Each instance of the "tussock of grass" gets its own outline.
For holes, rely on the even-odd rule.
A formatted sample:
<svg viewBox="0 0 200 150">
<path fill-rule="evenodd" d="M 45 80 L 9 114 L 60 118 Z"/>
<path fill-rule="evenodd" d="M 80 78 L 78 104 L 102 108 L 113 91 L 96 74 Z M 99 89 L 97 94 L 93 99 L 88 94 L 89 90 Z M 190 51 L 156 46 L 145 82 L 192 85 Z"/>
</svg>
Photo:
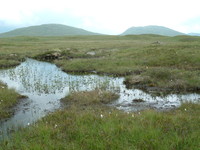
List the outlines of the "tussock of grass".
<svg viewBox="0 0 200 150">
<path fill-rule="evenodd" d="M 172 69 L 160 67 L 158 68 L 149 68 L 144 72 L 140 75 L 134 75 L 126 77 L 126 79 L 125 83 L 128 85 L 132 85 L 138 87 L 146 88 L 151 87 L 156 87 L 164 89 L 179 91 L 199 91 L 200 89 L 200 71 L 189 71 L 176 69 Z"/>
<path fill-rule="evenodd" d="M 116 110 L 104 109 L 98 108 L 81 110 L 77 107 L 59 111 L 56 112 L 47 116 L 37 123 L 14 134 L 11 140 L 5 141 L 0 145 L 0 149 L 21 149 L 19 150 L 28 149 L 73 149 L 77 150 L 84 149 L 133 149 L 157 149 L 161 150 L 176 149 L 191 149 L 195 150 L 199 149 L 200 143 L 200 128 L 199 124 L 200 120 L 199 116 L 200 104 L 183 104 L 179 109 L 174 111 L 165 113 L 148 110 L 138 113 L 128 113 Z"/>
<path fill-rule="evenodd" d="M 0 69 L 9 68 L 14 67 L 20 64 L 20 62 L 18 61 L 12 60 L 14 61 L 9 61 L 9 63 L 7 63 L 7 60 L 0 60 Z"/>
<path fill-rule="evenodd" d="M 65 98 L 64 98 L 61 100 L 65 105 L 69 105 L 84 106 L 98 105 L 98 106 L 102 104 L 107 104 L 114 100 L 115 100 L 120 96 L 116 94 L 108 91 L 98 89 L 97 91 L 97 89 L 92 91 L 75 92 L 74 92 L 70 94 Z"/>
</svg>

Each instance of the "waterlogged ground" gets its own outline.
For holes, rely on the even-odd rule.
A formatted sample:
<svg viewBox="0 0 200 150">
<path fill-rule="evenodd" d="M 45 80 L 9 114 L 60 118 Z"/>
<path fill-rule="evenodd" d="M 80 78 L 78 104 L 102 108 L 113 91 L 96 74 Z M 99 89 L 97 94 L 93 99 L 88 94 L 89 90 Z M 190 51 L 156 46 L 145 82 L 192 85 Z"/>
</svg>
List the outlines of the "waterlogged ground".
<svg viewBox="0 0 200 150">
<path fill-rule="evenodd" d="M 8 85 L 9 88 L 14 88 L 19 94 L 27 96 L 15 109 L 15 115 L 11 118 L 6 121 L 0 123 L 0 127 L 1 133 L 4 137 L 5 134 L 11 130 L 21 127 L 26 126 L 36 121 L 40 118 L 46 115 L 47 113 L 52 112 L 57 109 L 61 108 L 60 99 L 65 97 L 68 94 L 73 91 L 88 91 L 96 89 L 104 89 L 113 91 L 120 95 L 119 99 L 109 105 L 125 111 L 139 111 L 144 109 L 151 108 L 161 110 L 165 110 L 174 108 L 180 106 L 182 101 L 191 101 L 195 102 L 200 101 L 200 94 L 189 94 L 181 95 L 173 94 L 165 96 L 153 96 L 144 92 L 140 90 L 134 89 L 127 89 L 123 83 L 124 79 L 123 77 L 117 78 L 105 76 L 91 75 L 74 75 L 68 74 L 62 71 L 56 65 L 44 62 L 37 61 L 32 59 L 28 59 L 24 62 L 18 66 L 14 69 L 2 70 L 0 72 L 0 80 Z M 140 102 L 136 101 L 138 100 L 143 100 Z"/>
</svg>

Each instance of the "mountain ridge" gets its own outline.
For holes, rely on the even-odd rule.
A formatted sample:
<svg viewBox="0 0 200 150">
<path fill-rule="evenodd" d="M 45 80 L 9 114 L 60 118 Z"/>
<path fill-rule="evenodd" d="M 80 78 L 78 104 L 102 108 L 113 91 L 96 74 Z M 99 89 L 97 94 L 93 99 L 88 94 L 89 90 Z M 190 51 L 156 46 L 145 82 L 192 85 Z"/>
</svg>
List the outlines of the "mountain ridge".
<svg viewBox="0 0 200 150">
<path fill-rule="evenodd" d="M 7 37 L 24 36 L 61 36 L 78 35 L 101 35 L 98 33 L 96 33 L 88 31 L 83 29 L 70 26 L 59 24 L 44 24 L 40 25 L 32 26 L 27 27 L 19 28 L 12 30 L 8 32 L 1 33 L 0 36 L 1 37 Z"/>
<path fill-rule="evenodd" d="M 187 35 L 183 33 L 182 33 L 166 27 L 162 26 L 151 25 L 149 26 L 145 26 L 133 27 L 129 28 L 120 35 L 133 35 L 148 34 L 154 34 L 166 36 L 173 36 L 182 35 Z"/>
<path fill-rule="evenodd" d="M 60 24 L 41 24 L 43 25 L 38 25 L 25 27 L 19 28 L 14 29 L 14 27 L 9 27 L 0 26 L 1 27 L 0 30 L 0 37 L 6 37 L 25 36 L 64 36 L 83 35 L 104 35 L 106 34 L 97 33 L 85 30 L 85 29 L 78 28 L 66 25 Z M 200 33 L 187 33 L 189 34 L 182 33 L 177 31 L 163 26 L 150 25 L 148 26 L 130 27 L 122 33 L 118 35 L 135 35 L 148 34 L 152 34 L 164 36 L 170 36 L 185 35 L 196 36 L 200 36 Z"/>
</svg>

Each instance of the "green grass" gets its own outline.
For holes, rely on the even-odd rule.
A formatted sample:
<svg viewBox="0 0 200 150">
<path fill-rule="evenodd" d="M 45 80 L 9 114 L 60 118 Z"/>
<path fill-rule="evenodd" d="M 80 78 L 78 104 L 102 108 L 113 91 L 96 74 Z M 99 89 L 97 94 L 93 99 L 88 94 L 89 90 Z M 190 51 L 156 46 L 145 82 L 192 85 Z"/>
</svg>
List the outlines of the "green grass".
<svg viewBox="0 0 200 150">
<path fill-rule="evenodd" d="M 19 101 L 22 96 L 21 96 L 15 92 L 16 91 L 12 89 L 8 89 L 4 84 L 0 83 L 0 120 L 3 119 L 10 117 L 13 113 L 13 111 L 12 107 L 16 105 Z"/>
<path fill-rule="evenodd" d="M 200 83 L 200 37 L 182 36 L 168 37 L 153 35 L 138 35 L 134 36 L 81 36 L 59 37 L 26 37 L 4 38 L 0 38 L 0 69 L 12 67 L 17 65 L 27 57 L 37 58 L 54 63 L 66 71 L 73 71 L 77 72 L 90 71 L 96 71 L 101 74 L 104 73 L 126 77 L 125 83 L 131 87 L 143 88 L 154 87 L 161 89 L 170 89 L 173 91 L 193 91 L 198 92 Z M 0 149 L 62 149 L 163 149 L 192 149 L 194 150 L 199 149 L 200 137 L 200 128 L 199 124 L 200 120 L 199 116 L 200 104 L 183 104 L 179 109 L 168 112 L 157 112 L 152 110 L 148 110 L 138 113 L 127 113 L 104 106 L 104 103 L 108 103 L 118 96 L 103 91 L 102 93 L 97 91 L 74 93 L 63 99 L 62 102 L 66 107 L 64 110 L 60 110 L 45 117 L 33 125 L 14 133 L 11 139 L 5 140 L 0 144 Z M 0 106 L 0 118 L 10 117 L 10 108 L 17 103 L 18 95 L 14 90 L 9 90 L 6 88 L 0 88 L 0 100 L 3 100 Z M 56 52 L 60 53 L 61 57 L 56 60 L 48 60 L 42 59 L 47 55 Z M 152 44 L 157 40 L 162 44 Z M 95 52 L 95 55 L 89 55 L 88 52 Z"/>
<path fill-rule="evenodd" d="M 145 81 L 140 85 L 147 88 L 153 86 L 160 88 L 169 88 L 178 91 L 182 90 L 187 91 L 199 91 L 200 79 L 199 80 L 200 68 L 200 37 L 186 36 L 167 37 L 163 36 L 153 35 L 106 36 L 101 35 L 102 36 L 79 36 L 57 37 L 25 37 L 5 38 L 1 38 L 0 43 L 0 68 L 10 67 L 17 65 L 27 57 L 32 57 L 40 60 L 49 61 L 61 67 L 64 71 L 77 72 L 82 72 L 95 71 L 100 74 L 105 73 L 120 76 L 125 76 L 127 81 L 126 82 L 130 87 L 135 85 L 131 81 L 136 75 L 140 75 Z M 54 59 L 49 60 L 45 59 L 46 55 L 55 53 L 55 52 L 61 55 L 60 59 L 52 60 Z M 161 44 L 154 44 L 155 41 L 159 41 Z M 94 51 L 95 55 L 87 54 Z M 156 76 L 153 75 L 155 71 Z"/>
<path fill-rule="evenodd" d="M 157 68 L 153 68 L 147 69 L 144 73 L 143 71 L 140 75 L 128 76 L 126 77 L 126 81 L 125 81 L 127 85 L 133 85 L 133 87 L 147 89 L 145 88 L 151 87 L 155 87 L 159 88 L 156 90 L 168 90 L 176 92 L 193 91 L 199 91 L 200 89 L 200 71 L 196 70 L 192 71 L 181 69 L 172 69 L 164 67 L 155 67 Z"/>
<path fill-rule="evenodd" d="M 140 112 L 130 113 L 125 112 L 106 107 L 98 100 L 91 101 L 96 91 L 91 91 L 93 92 L 75 93 L 65 98 L 65 104 L 69 105 L 67 101 L 75 101 L 74 105 L 71 106 L 48 115 L 41 120 L 34 124 L 13 134 L 12 138 L 1 142 L 0 147 L 2 150 L 6 149 L 10 150 L 15 149 L 25 150 L 27 149 L 38 150 L 49 149 L 47 150 L 59 149 L 80 150 L 93 149 L 102 150 L 107 149 L 112 150 L 131 149 L 141 149 L 164 150 L 172 149 L 181 150 L 187 149 L 198 150 L 200 145 L 200 128 L 199 124 L 200 120 L 199 116 L 200 110 L 200 105 L 191 103 L 183 104 L 179 109 L 168 112 L 157 112 L 152 110 L 148 110 Z M 101 94 L 102 98 L 107 100 L 107 94 Z M 77 101 L 81 101 L 80 104 L 88 104 L 86 105 L 79 105 Z M 80 94 L 84 98 L 80 100 Z M 94 107 L 98 103 L 100 107 Z"/>
<path fill-rule="evenodd" d="M 103 104 L 107 104 L 115 100 L 120 96 L 114 93 L 99 89 L 97 89 L 92 91 L 75 92 L 70 93 L 66 98 L 61 99 L 61 102 L 66 105 L 78 105 L 79 107 L 83 107 L 91 105 L 95 105 L 100 106 Z"/>
</svg>

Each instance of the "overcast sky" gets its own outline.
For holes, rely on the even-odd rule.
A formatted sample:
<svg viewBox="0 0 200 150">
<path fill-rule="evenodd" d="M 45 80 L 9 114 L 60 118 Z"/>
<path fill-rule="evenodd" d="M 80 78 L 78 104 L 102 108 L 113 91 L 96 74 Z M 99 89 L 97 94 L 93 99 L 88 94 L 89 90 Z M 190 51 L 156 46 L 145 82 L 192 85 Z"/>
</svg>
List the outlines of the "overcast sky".
<svg viewBox="0 0 200 150">
<path fill-rule="evenodd" d="M 26 26 L 53 23 L 63 24 L 76 27 L 82 28 L 90 31 L 109 34 L 119 34 L 123 32 L 128 28 L 134 26 L 158 25 L 168 27 L 184 33 L 195 32 L 200 33 L 200 0 L 0 0 L 0 26 L 7 26 L 24 27 Z"/>
</svg>

